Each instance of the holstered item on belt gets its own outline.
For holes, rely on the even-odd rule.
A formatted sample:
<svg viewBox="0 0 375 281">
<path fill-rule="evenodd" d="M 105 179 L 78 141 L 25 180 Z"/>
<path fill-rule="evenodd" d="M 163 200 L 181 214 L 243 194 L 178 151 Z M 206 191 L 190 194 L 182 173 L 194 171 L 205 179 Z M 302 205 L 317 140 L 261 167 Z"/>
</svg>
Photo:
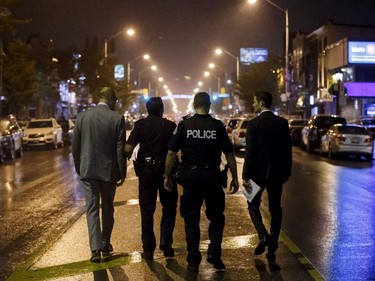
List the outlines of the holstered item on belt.
<svg viewBox="0 0 375 281">
<path fill-rule="evenodd" d="M 224 168 L 220 173 L 221 179 L 222 187 L 225 188 L 227 187 L 228 177 L 227 173 L 228 171 L 229 166 L 227 163 Z"/>
<path fill-rule="evenodd" d="M 173 179 L 179 184 L 183 183 L 182 182 L 184 171 L 182 162 L 180 161 L 178 157 L 176 157 L 173 168 L 172 169 L 171 174 Z"/>
<path fill-rule="evenodd" d="M 144 160 L 144 166 L 147 167 L 158 167 L 162 166 L 163 163 L 159 157 L 145 157 Z"/>
</svg>

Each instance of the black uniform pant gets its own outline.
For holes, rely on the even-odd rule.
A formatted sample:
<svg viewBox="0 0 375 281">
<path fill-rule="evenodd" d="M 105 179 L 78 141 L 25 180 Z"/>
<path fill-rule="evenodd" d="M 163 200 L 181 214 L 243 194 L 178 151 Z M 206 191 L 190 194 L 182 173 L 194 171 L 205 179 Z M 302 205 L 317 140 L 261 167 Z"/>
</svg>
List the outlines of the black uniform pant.
<svg viewBox="0 0 375 281">
<path fill-rule="evenodd" d="M 175 224 L 177 203 L 178 198 L 177 187 L 172 191 L 167 191 L 164 187 L 164 183 L 163 176 L 164 168 L 160 166 L 151 166 L 149 167 L 143 167 L 139 180 L 139 201 L 141 213 L 142 241 L 144 251 L 153 252 L 156 247 L 156 240 L 154 230 L 154 215 L 156 207 L 157 196 L 158 190 L 162 209 L 162 217 L 160 225 L 160 244 L 173 244 L 173 232 Z"/>
<path fill-rule="evenodd" d="M 207 253 L 212 255 L 215 258 L 221 258 L 221 246 L 225 220 L 224 212 L 225 208 L 225 194 L 221 185 L 219 169 L 215 170 L 199 169 L 185 171 L 182 182 L 183 188 L 183 195 L 181 196 L 180 207 L 181 216 L 184 217 L 187 248 L 188 254 L 187 259 L 188 263 L 199 264 L 202 258 L 199 250 L 200 236 L 200 225 L 201 208 L 204 200 L 206 208 L 206 216 L 210 222 L 208 230 L 210 241 Z"/>
<path fill-rule="evenodd" d="M 275 251 L 278 247 L 278 241 L 281 228 L 282 220 L 282 215 L 281 200 L 283 185 L 282 181 L 278 180 L 261 180 L 256 184 L 259 184 L 262 188 L 260 192 L 256 195 L 251 203 L 248 202 L 248 208 L 250 216 L 255 227 L 257 231 L 259 239 L 269 238 L 270 244 L 269 248 Z M 261 199 L 264 189 L 266 189 L 268 196 L 269 209 L 271 216 L 270 233 L 268 233 L 263 223 L 260 209 Z"/>
</svg>

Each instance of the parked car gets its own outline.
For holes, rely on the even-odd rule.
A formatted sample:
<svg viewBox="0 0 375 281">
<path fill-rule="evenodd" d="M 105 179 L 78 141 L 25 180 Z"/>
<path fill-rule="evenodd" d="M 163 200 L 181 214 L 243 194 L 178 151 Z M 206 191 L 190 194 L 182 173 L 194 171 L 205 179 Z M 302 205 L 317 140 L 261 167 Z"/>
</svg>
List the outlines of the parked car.
<svg viewBox="0 0 375 281">
<path fill-rule="evenodd" d="M 301 134 L 301 149 L 310 152 L 320 147 L 321 138 L 327 131 L 330 126 L 334 124 L 346 124 L 346 118 L 334 115 L 313 115 L 309 120 L 306 126 L 302 129 Z"/>
<path fill-rule="evenodd" d="M 23 132 L 16 119 L 13 115 L 7 115 L 9 116 L 0 118 L 0 133 L 2 137 L 2 148 L 6 159 L 12 160 L 16 158 L 21 158 L 23 154 L 23 145 L 22 147 L 23 139 Z"/>
<path fill-rule="evenodd" d="M 375 117 L 362 117 L 357 119 L 356 119 L 349 122 L 347 123 L 362 125 L 367 128 L 368 132 L 369 131 L 372 138 L 375 139 Z"/>
<path fill-rule="evenodd" d="M 232 132 L 232 141 L 234 148 L 235 151 L 239 151 L 241 148 L 245 148 L 246 146 L 246 134 L 248 121 L 251 119 L 244 118 L 246 119 L 241 119 L 234 130 Z"/>
<path fill-rule="evenodd" d="M 373 156 L 373 140 L 368 130 L 364 127 L 359 125 L 351 124 L 333 124 L 329 129 L 326 134 L 323 135 L 321 139 L 320 152 L 323 153 L 328 153 L 328 157 L 332 158 L 333 157 L 338 154 L 346 154 L 351 155 L 364 156 L 367 161 L 371 161 Z"/>
<path fill-rule="evenodd" d="M 306 127 L 308 120 L 306 119 L 291 119 L 289 120 L 288 120 L 291 139 L 293 145 L 300 145 L 301 139 L 301 132 L 305 125 Z"/>
<path fill-rule="evenodd" d="M 29 121 L 24 131 L 23 145 L 27 149 L 33 147 L 47 146 L 51 146 L 54 148 L 63 147 L 62 129 L 61 127 L 54 118 L 48 118 L 44 119 L 33 119 Z"/>
<path fill-rule="evenodd" d="M 74 121 L 71 119 L 65 120 L 67 119 L 59 119 L 58 122 L 62 128 L 63 133 L 62 134 L 64 144 L 71 144 L 72 140 L 73 133 L 74 127 Z"/>
<path fill-rule="evenodd" d="M 226 130 L 230 139 L 232 138 L 232 131 L 236 128 L 238 124 L 241 120 L 243 118 L 239 117 L 231 117 L 224 119 L 223 123 L 225 124 L 226 128 Z"/>
</svg>

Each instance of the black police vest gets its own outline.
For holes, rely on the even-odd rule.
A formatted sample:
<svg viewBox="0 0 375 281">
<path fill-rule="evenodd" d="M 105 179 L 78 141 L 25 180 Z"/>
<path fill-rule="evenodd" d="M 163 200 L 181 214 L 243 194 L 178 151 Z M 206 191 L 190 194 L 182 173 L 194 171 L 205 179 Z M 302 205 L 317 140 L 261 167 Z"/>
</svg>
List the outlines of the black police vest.
<svg viewBox="0 0 375 281">
<path fill-rule="evenodd" d="M 222 126 L 221 121 L 215 119 L 210 116 L 200 117 L 193 116 L 191 118 L 184 120 L 185 138 L 181 148 L 183 157 L 182 159 L 185 166 L 196 166 L 214 168 L 219 167 L 221 160 L 221 149 L 220 145 L 222 136 L 221 137 L 219 127 Z"/>
</svg>

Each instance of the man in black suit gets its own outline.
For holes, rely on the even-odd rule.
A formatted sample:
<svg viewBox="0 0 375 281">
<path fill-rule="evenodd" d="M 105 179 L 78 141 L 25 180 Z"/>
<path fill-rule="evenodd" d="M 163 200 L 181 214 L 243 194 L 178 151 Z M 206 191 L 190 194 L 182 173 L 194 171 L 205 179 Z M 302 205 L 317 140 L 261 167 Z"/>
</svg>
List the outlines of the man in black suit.
<svg viewBox="0 0 375 281">
<path fill-rule="evenodd" d="M 101 253 L 104 258 L 108 257 L 113 250 L 110 241 L 114 223 L 114 201 L 116 186 L 121 186 L 125 180 L 126 172 L 126 161 L 124 153 L 125 137 L 125 122 L 123 116 L 113 111 L 117 101 L 114 90 L 105 86 L 100 92 L 99 96 L 100 100 L 97 106 L 79 114 L 76 119 L 72 145 L 72 153 L 74 160 L 76 171 L 82 180 L 85 192 L 86 206 L 86 213 L 90 246 L 92 253 L 90 262 L 101 262 Z M 101 229 L 99 213 L 99 202 L 101 197 L 102 207 L 102 229 Z"/>
<path fill-rule="evenodd" d="M 270 261 L 274 261 L 276 257 L 275 253 L 278 248 L 278 240 L 281 228 L 282 218 L 281 198 L 282 194 L 283 184 L 287 182 L 291 174 L 292 156 L 292 147 L 287 120 L 276 115 L 271 112 L 272 96 L 269 92 L 256 92 L 254 95 L 254 101 L 253 105 L 255 113 L 260 113 L 257 117 L 249 121 L 247 127 L 245 156 L 243 170 L 243 186 L 249 190 L 251 189 L 250 178 L 261 187 L 260 191 L 248 205 L 250 216 L 259 236 L 259 243 L 256 248 L 254 254 L 259 255 L 265 252 L 266 247 L 268 247 L 267 257 Z M 261 197 L 265 188 L 267 191 L 271 218 L 270 233 L 268 233 L 263 223 L 260 209 Z"/>
</svg>

